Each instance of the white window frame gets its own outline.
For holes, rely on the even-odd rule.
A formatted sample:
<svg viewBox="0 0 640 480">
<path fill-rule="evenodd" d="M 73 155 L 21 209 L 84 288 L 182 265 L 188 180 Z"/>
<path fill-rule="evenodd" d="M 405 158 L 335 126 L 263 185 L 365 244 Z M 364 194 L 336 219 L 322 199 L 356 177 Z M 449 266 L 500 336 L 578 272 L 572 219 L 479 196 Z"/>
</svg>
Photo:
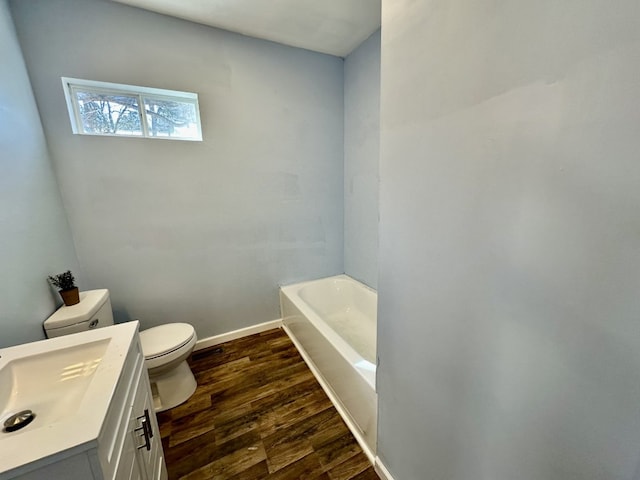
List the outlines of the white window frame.
<svg viewBox="0 0 640 480">
<path fill-rule="evenodd" d="M 160 139 L 167 140 L 202 141 L 202 133 L 198 100 L 198 95 L 194 93 L 122 84 L 88 80 L 65 77 L 61 77 L 73 134 L 81 135 Z M 129 135 L 113 133 L 88 133 L 84 131 L 77 98 L 74 92 L 76 87 L 98 93 L 118 95 L 122 94 L 138 97 L 138 104 L 142 135 Z M 162 100 L 175 101 L 183 103 L 190 103 L 195 106 L 197 133 L 197 137 L 191 137 L 153 136 L 149 134 L 147 116 L 143 109 L 145 97 Z"/>
</svg>

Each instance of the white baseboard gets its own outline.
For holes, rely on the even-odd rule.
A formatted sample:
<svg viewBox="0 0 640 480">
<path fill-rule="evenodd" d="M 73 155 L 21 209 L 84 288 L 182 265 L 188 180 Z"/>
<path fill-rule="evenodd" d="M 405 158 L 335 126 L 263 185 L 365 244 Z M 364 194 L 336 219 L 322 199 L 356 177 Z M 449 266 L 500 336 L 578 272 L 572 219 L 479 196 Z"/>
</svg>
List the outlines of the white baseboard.
<svg viewBox="0 0 640 480">
<path fill-rule="evenodd" d="M 382 462 L 379 456 L 375 456 L 374 468 L 376 472 L 381 479 L 382 480 L 394 480 L 392 476 L 388 470 Z"/>
<path fill-rule="evenodd" d="M 280 319 L 275 320 L 243 328 L 222 334 L 213 336 L 198 340 L 193 350 L 196 351 L 207 348 L 244 337 L 280 327 L 282 326 L 282 320 Z"/>
</svg>

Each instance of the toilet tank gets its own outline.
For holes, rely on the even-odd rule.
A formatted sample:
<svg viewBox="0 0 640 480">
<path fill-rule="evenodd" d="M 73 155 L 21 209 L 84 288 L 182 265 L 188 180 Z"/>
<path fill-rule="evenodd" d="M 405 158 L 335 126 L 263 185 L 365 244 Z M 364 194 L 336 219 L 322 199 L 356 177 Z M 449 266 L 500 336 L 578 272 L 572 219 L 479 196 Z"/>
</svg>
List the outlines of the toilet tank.
<svg viewBox="0 0 640 480">
<path fill-rule="evenodd" d="M 108 289 L 97 289 L 88 291 L 80 292 L 80 303 L 70 306 L 62 306 L 44 322 L 44 327 L 47 337 L 51 338 L 69 334 L 76 333 L 102 327 L 109 326 L 114 324 L 113 316 Z"/>
</svg>

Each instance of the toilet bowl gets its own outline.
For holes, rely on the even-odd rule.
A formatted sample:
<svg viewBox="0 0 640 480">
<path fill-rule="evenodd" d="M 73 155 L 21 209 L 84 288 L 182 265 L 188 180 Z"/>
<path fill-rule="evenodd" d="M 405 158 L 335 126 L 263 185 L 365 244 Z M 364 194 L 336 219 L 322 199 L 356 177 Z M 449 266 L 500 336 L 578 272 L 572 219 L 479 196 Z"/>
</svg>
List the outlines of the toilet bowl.
<svg viewBox="0 0 640 480">
<path fill-rule="evenodd" d="M 154 409 L 158 412 L 173 408 L 189 399 L 197 387 L 196 381 L 186 360 L 193 351 L 197 338 L 194 327 L 186 323 L 171 323 L 150 328 L 140 332 L 140 339 L 153 394 Z M 70 306 L 62 306 L 44 322 L 44 328 L 48 338 L 75 333 L 114 324 L 112 309 L 107 288 L 80 292 L 80 303 Z"/>
<path fill-rule="evenodd" d="M 193 374 L 186 361 L 193 349 L 197 340 L 194 328 L 190 324 L 182 323 L 172 323 L 154 327 L 140 332 L 140 339 L 153 394 L 154 409 L 158 412 L 172 408 L 184 402 L 195 392 L 197 384 Z"/>
</svg>

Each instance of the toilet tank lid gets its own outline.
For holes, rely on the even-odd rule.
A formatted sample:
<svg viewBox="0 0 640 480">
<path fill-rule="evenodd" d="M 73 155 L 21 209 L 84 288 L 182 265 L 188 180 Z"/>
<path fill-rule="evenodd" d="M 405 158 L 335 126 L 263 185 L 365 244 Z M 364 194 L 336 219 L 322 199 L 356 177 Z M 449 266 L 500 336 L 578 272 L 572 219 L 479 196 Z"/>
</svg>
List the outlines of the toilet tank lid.
<svg viewBox="0 0 640 480">
<path fill-rule="evenodd" d="M 146 359 L 162 355 L 172 351 L 184 345 L 190 341 L 195 334 L 195 331 L 192 325 L 185 323 L 169 323 L 143 330 L 140 333 L 140 337 L 143 353 Z"/>
<path fill-rule="evenodd" d="M 44 322 L 45 329 L 60 328 L 89 320 L 105 303 L 109 297 L 109 293 L 108 289 L 98 289 L 80 292 L 80 303 L 70 306 L 62 306 L 48 318 Z"/>
</svg>

